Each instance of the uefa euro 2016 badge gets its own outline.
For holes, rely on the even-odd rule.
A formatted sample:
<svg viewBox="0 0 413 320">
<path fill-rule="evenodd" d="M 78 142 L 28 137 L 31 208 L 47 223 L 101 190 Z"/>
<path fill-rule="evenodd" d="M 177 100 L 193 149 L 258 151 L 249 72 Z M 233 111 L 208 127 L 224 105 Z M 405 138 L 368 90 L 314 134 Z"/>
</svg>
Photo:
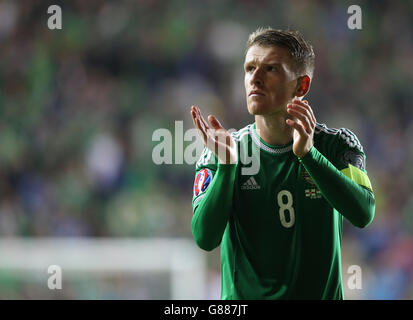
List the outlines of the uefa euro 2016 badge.
<svg viewBox="0 0 413 320">
<path fill-rule="evenodd" d="M 211 170 L 204 168 L 199 171 L 196 177 L 194 185 L 194 196 L 196 196 L 205 191 L 208 187 L 212 180 L 213 176 Z"/>
</svg>

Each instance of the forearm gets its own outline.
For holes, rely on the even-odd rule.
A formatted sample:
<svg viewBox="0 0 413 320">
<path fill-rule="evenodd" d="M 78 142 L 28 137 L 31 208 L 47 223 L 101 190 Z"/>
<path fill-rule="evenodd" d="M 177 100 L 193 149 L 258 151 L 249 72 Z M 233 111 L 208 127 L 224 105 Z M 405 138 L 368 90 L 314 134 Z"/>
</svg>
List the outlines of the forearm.
<svg viewBox="0 0 413 320">
<path fill-rule="evenodd" d="M 313 146 L 312 149 L 300 160 L 316 185 L 329 203 L 355 226 L 362 228 L 368 225 L 372 220 L 374 216 L 375 206 L 375 200 L 372 192 L 356 183 L 341 172 Z"/>
<path fill-rule="evenodd" d="M 192 232 L 195 240 L 199 247 L 205 250 L 209 251 L 219 246 L 228 221 L 228 218 L 232 209 L 233 191 L 236 172 L 236 165 L 224 165 L 220 164 L 215 174 L 215 176 L 207 190 L 204 197 L 198 202 L 200 203 L 194 206 L 194 213 L 192 219 Z"/>
</svg>

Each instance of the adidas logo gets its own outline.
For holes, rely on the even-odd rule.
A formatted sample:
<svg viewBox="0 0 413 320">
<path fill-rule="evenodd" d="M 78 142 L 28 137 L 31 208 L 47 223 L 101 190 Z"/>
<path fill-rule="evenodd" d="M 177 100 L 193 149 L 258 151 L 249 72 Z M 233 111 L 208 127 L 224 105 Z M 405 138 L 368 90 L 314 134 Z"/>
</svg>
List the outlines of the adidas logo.
<svg viewBox="0 0 413 320">
<path fill-rule="evenodd" d="M 255 190 L 260 189 L 260 184 L 259 186 L 257 182 L 252 175 L 241 187 L 241 190 Z"/>
</svg>

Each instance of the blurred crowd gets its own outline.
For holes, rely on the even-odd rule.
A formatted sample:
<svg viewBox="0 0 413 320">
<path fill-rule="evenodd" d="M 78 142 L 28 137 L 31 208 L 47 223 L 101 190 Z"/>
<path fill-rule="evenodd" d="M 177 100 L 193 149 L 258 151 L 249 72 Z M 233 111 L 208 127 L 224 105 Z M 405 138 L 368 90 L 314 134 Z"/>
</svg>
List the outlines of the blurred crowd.
<svg viewBox="0 0 413 320">
<path fill-rule="evenodd" d="M 156 0 L 122 1 L 32 1 L 0 1 L 0 237 L 192 237 L 190 225 L 192 210 L 191 206 L 194 164 L 155 165 L 152 158 L 154 130 L 168 128 L 174 135 L 175 121 L 183 121 L 185 130 L 193 127 L 189 109 L 192 104 L 198 105 L 205 114 L 214 113 L 225 127 L 239 129 L 254 121 L 247 111 L 243 83 L 243 62 L 247 36 L 259 26 L 298 29 L 312 42 L 316 55 L 315 75 L 308 98 L 318 121 L 337 128 L 346 127 L 356 133 L 367 155 L 367 169 L 376 196 L 376 215 L 372 224 L 361 231 L 346 222 L 343 235 L 343 265 L 359 264 L 363 271 L 363 290 L 346 292 L 348 297 L 367 299 L 413 299 L 413 199 L 412 195 L 413 171 L 409 166 L 413 157 L 412 85 L 413 77 L 413 1 L 362 1 L 362 30 L 349 30 L 347 8 L 354 2 L 342 1 L 166 1 Z M 50 4 L 61 5 L 63 18 L 61 30 L 49 30 L 47 9 Z M 217 262 L 211 262 L 211 270 L 217 269 Z"/>
</svg>

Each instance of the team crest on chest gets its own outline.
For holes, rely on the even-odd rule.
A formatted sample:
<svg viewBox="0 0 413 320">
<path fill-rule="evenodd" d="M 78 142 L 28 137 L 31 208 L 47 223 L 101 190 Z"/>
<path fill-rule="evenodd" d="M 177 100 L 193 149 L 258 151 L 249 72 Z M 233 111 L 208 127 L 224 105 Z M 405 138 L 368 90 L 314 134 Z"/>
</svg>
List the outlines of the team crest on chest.
<svg viewBox="0 0 413 320">
<path fill-rule="evenodd" d="M 303 179 L 308 183 L 313 186 L 315 185 L 315 184 L 312 179 L 311 177 L 305 169 L 303 169 L 301 173 L 301 175 L 302 179 Z"/>
<path fill-rule="evenodd" d="M 305 195 L 307 198 L 314 199 L 321 199 L 322 197 L 321 191 L 319 189 L 315 188 L 308 188 L 310 189 L 305 189 Z"/>
<path fill-rule="evenodd" d="M 316 186 L 314 182 L 308 172 L 303 168 L 301 175 L 302 179 L 304 179 L 307 183 L 311 185 L 311 187 L 306 189 L 305 190 L 305 197 L 307 198 L 314 199 L 318 199 L 322 198 L 322 195 L 320 191 Z"/>
<path fill-rule="evenodd" d="M 195 180 L 194 187 L 194 196 L 196 196 L 203 192 L 207 189 L 211 182 L 213 177 L 211 170 L 210 170 L 206 168 L 200 170 L 197 175 Z"/>
</svg>

